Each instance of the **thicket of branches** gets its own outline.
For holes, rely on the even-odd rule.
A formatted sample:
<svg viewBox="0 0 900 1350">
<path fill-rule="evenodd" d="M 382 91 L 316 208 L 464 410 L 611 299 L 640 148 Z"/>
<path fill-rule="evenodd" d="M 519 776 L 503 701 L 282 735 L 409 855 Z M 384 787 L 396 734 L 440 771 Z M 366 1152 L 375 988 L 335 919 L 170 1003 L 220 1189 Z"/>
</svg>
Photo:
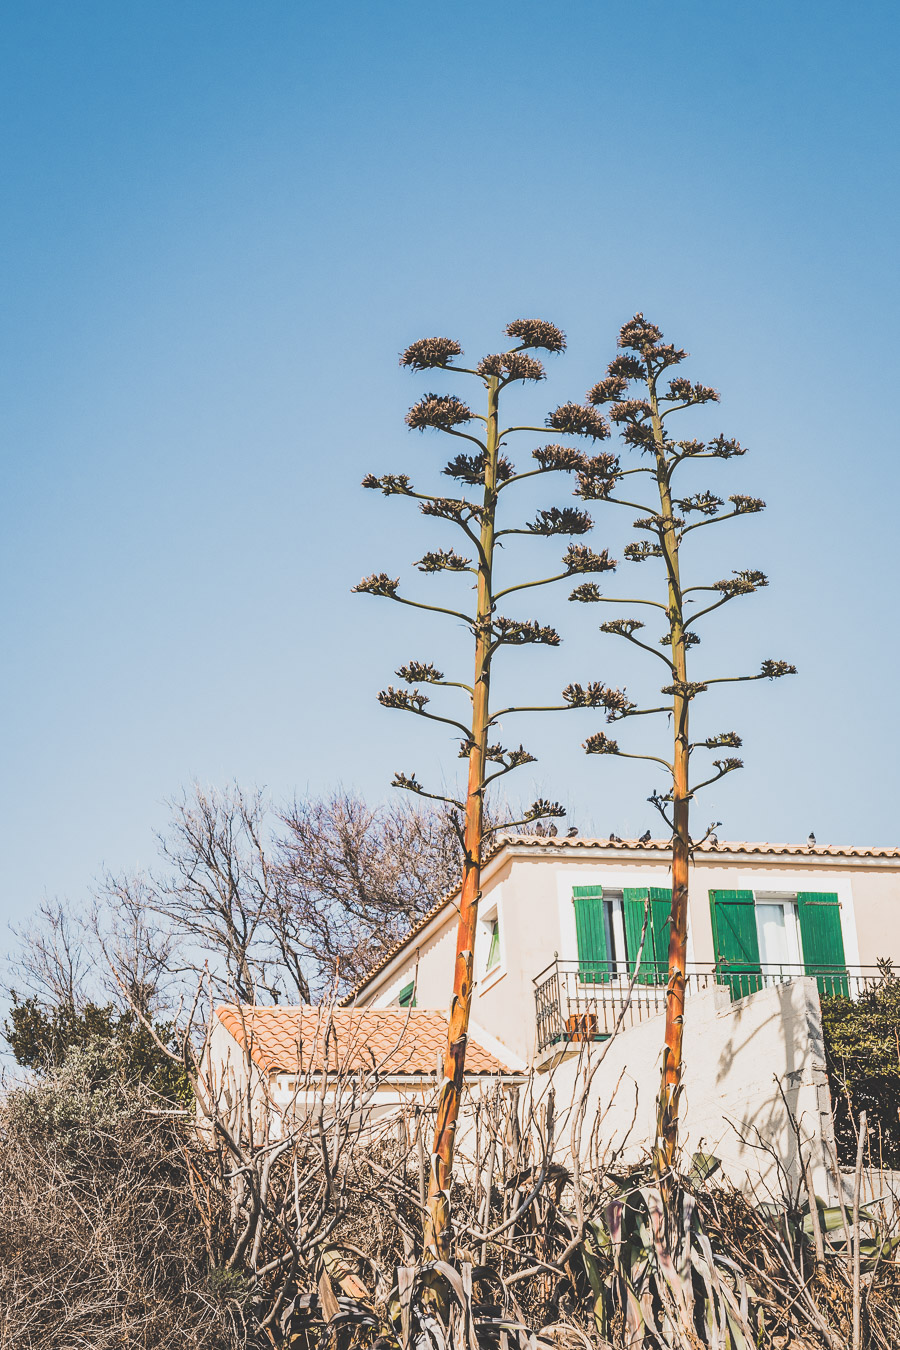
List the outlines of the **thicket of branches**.
<svg viewBox="0 0 900 1350">
<path fill-rule="evenodd" d="M 674 1184 L 667 1217 L 650 1162 L 629 1167 L 604 1147 L 585 1105 L 601 1047 L 587 1047 L 574 1100 L 555 1102 L 552 1078 L 533 1079 L 517 1089 L 491 1087 L 466 1105 L 472 1126 L 461 1148 L 453 1195 L 456 1234 L 451 1266 L 417 1259 L 426 1180 L 423 1144 L 439 1092 L 372 1120 L 365 1112 L 389 1064 L 351 1073 L 337 1069 L 324 1081 L 299 1074 L 293 1106 L 279 1103 L 283 1126 L 271 1133 L 263 1124 L 272 1099 L 218 1094 L 201 1056 L 187 1056 L 200 1111 L 177 1112 L 157 1093 L 123 1075 L 106 1047 L 91 1044 L 69 1050 L 63 1064 L 5 1096 L 0 1115 L 0 1348 L 35 1350 L 88 1345 L 93 1350 L 258 1350 L 262 1347 L 349 1350 L 538 1350 L 588 1346 L 603 1350 L 750 1350 L 754 1345 L 794 1350 L 842 1350 L 849 1345 L 888 1350 L 900 1340 L 900 1295 L 894 1213 L 882 1204 L 830 1210 L 795 1188 L 776 1206 L 760 1207 L 710 1176 L 714 1161 L 703 1157 Z"/>
<path fill-rule="evenodd" d="M 16 934 L 16 948 L 8 963 L 7 985 L 16 995 L 11 1020 L 22 1047 L 78 1037 L 76 1018 L 142 1014 L 163 1023 L 192 998 L 201 972 L 214 996 L 245 1002 L 305 1002 L 341 994 L 458 879 L 458 843 L 452 825 L 441 811 L 400 801 L 375 807 L 344 790 L 325 798 L 298 800 L 278 812 L 260 794 L 234 786 L 222 791 L 197 788 L 171 803 L 171 823 L 158 839 L 159 865 L 147 874 L 107 876 L 87 905 L 48 901 Z"/>
</svg>

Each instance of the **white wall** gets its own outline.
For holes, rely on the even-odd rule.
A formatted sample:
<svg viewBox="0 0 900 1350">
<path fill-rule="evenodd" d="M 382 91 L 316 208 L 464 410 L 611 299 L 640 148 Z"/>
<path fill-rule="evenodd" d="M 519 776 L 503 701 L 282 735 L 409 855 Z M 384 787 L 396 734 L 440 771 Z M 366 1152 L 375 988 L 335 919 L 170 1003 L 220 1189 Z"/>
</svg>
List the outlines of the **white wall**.
<svg viewBox="0 0 900 1350">
<path fill-rule="evenodd" d="M 755 1188 L 762 1199 L 780 1195 L 779 1167 L 790 1171 L 795 1184 L 798 1172 L 798 1145 L 778 1084 L 779 1080 L 806 1145 L 811 1149 L 816 1193 L 831 1198 L 837 1193 L 826 1162 L 825 1143 L 833 1138 L 816 981 L 807 978 L 764 990 L 731 1004 L 728 990 L 716 987 L 688 999 L 685 1012 L 684 1087 L 681 1140 L 685 1164 L 697 1150 L 721 1158 L 725 1175 L 737 1185 Z M 576 1101 L 592 1072 L 581 1156 L 586 1160 L 589 1134 L 599 1115 L 598 1138 L 606 1149 L 622 1149 L 625 1161 L 636 1159 L 653 1140 L 661 1059 L 663 1018 L 658 1016 L 621 1033 L 610 1042 L 588 1044 L 550 1069 L 560 1118 L 560 1138 L 571 1155 L 571 1114 L 563 1121 L 563 1108 Z M 756 1147 L 762 1135 L 769 1151 Z"/>
</svg>

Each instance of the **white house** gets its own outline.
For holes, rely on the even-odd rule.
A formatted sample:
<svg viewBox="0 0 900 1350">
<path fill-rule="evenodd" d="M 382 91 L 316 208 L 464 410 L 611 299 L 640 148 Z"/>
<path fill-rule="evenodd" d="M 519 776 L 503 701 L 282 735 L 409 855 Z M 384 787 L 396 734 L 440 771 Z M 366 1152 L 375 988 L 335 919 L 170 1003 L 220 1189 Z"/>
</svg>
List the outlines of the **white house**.
<svg viewBox="0 0 900 1350">
<path fill-rule="evenodd" d="M 773 1187 L 779 1167 L 796 1168 L 796 1137 L 785 1103 L 801 1123 L 823 1193 L 829 1190 L 831 1119 L 819 1010 L 820 995 L 853 995 L 880 978 L 878 961 L 900 962 L 900 849 L 719 843 L 698 848 L 691 874 L 685 1056 L 685 1141 L 725 1158 L 735 1180 L 761 1175 Z M 595 1102 L 611 1139 L 629 1133 L 635 1148 L 652 1138 L 667 971 L 668 923 L 671 901 L 668 842 L 513 836 L 500 840 L 483 867 L 472 1016 L 510 1060 L 556 1076 L 557 1101 L 575 1093 L 575 1080 L 591 1057 L 606 1056 L 594 1082 Z M 442 898 L 354 989 L 346 1002 L 356 1009 L 444 1009 L 452 987 L 457 917 L 454 892 Z M 635 970 L 645 916 L 648 924 Z"/>
</svg>

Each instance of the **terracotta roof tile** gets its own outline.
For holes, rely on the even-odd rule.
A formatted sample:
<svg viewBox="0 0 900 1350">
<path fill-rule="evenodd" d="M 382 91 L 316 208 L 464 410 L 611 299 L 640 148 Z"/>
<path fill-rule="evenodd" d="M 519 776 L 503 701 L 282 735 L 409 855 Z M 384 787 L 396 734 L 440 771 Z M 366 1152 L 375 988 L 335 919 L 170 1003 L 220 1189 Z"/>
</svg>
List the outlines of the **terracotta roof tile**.
<svg viewBox="0 0 900 1350">
<path fill-rule="evenodd" d="M 697 847 L 696 852 L 704 857 L 722 855 L 797 857 L 810 858 L 883 859 L 900 861 L 900 847 L 805 845 L 720 841 L 715 844 L 707 842 Z M 652 839 L 645 844 L 638 839 L 608 839 L 577 836 L 573 838 L 518 834 L 498 839 L 484 859 L 485 864 L 504 850 L 537 849 L 546 852 L 567 852 L 571 850 L 604 850 L 650 854 L 659 853 L 668 854 L 671 850 L 671 839 Z M 343 1005 L 348 1005 L 371 980 L 456 897 L 460 890 L 458 886 L 438 899 L 407 933 L 390 947 L 379 960 L 342 1000 Z"/>
<path fill-rule="evenodd" d="M 437 1011 L 396 1009 L 369 1010 L 304 1007 L 264 1007 L 227 1004 L 217 1007 L 216 1014 L 223 1027 L 242 1045 L 249 1043 L 254 1063 L 266 1073 L 279 1069 L 303 1072 L 369 1070 L 378 1065 L 383 1076 L 392 1078 L 433 1073 L 446 1047 L 448 1028 L 447 1016 Z M 509 1074 L 513 1071 L 470 1036 L 466 1056 L 466 1073 L 478 1075 Z"/>
</svg>

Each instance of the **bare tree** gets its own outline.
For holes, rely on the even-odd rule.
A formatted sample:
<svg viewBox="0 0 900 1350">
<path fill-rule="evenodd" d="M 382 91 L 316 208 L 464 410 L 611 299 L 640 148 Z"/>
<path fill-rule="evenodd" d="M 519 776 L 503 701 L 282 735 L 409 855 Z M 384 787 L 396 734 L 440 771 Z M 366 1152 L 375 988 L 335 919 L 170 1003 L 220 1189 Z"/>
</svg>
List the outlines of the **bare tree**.
<svg viewBox="0 0 900 1350">
<path fill-rule="evenodd" d="M 33 917 L 22 926 L 11 928 L 19 948 L 8 960 L 10 975 L 6 989 L 32 997 L 43 1007 L 73 1011 L 83 1003 L 86 990 L 95 967 L 97 954 L 92 944 L 90 931 L 83 918 L 64 901 L 44 899 Z"/>
<path fill-rule="evenodd" d="M 457 881 L 459 869 L 459 846 L 447 813 L 401 801 L 373 807 L 354 794 L 340 789 L 327 798 L 296 800 L 282 818 L 286 831 L 279 843 L 280 887 L 278 891 L 278 916 L 270 921 L 283 962 L 301 964 L 315 990 L 346 990 L 377 961 L 382 954 Z"/>
<path fill-rule="evenodd" d="M 159 916 L 158 895 L 147 878 L 138 877 L 107 878 L 100 896 L 95 897 L 88 919 L 88 924 L 104 960 L 98 963 L 97 974 L 100 987 L 116 1004 L 124 997 L 126 1003 L 148 1017 L 156 1016 L 169 1006 L 170 996 L 177 989 L 176 960 L 177 936 L 167 916 Z"/>
</svg>

